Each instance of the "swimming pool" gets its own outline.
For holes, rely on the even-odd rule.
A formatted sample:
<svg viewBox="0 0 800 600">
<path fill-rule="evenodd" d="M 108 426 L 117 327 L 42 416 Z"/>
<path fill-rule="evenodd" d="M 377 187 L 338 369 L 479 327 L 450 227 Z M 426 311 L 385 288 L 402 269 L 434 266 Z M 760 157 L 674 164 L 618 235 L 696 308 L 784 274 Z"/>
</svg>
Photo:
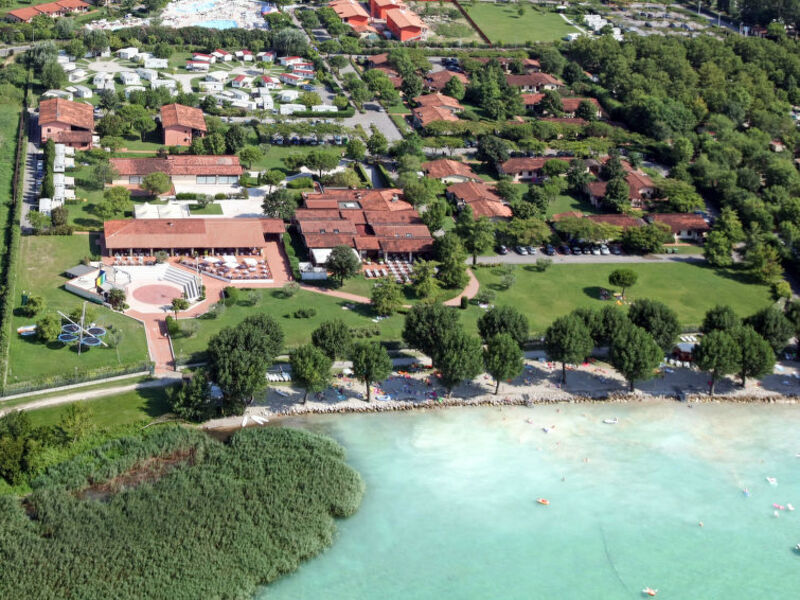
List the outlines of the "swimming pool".
<svg viewBox="0 0 800 600">
<path fill-rule="evenodd" d="M 173 11 L 180 14 L 193 14 L 211 11 L 216 8 L 216 7 L 220 0 L 205 0 L 205 1 L 186 3 L 175 3 L 172 8 Z"/>
<path fill-rule="evenodd" d="M 195 24 L 199 27 L 210 28 L 222 30 L 236 28 L 239 26 L 235 20 L 217 19 L 210 20 L 201 22 Z"/>
</svg>

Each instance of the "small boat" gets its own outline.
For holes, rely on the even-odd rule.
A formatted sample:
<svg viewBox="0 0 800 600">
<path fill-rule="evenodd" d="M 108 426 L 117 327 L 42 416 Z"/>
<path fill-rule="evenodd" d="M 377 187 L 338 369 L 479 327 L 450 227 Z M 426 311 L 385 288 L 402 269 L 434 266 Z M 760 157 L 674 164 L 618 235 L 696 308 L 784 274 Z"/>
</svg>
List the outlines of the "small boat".
<svg viewBox="0 0 800 600">
<path fill-rule="evenodd" d="M 618 424 L 619 421 L 617 417 L 613 417 L 615 418 L 608 418 L 603 420 L 603 423 L 608 424 Z"/>
<path fill-rule="evenodd" d="M 550 501 L 544 498 L 537 498 L 536 502 L 542 505 L 549 505 L 550 503 Z"/>
<path fill-rule="evenodd" d="M 780 515 L 779 511 L 775 510 L 773 511 L 773 515 L 775 518 L 779 518 L 780 516 Z"/>
<path fill-rule="evenodd" d="M 744 496 L 749 497 L 750 495 L 749 489 L 747 488 L 742 489 Z"/>
<path fill-rule="evenodd" d="M 794 548 L 795 551 L 800 552 L 800 543 L 798 543 Z"/>
<path fill-rule="evenodd" d="M 774 486 L 777 485 L 777 479 L 773 477 L 766 477 L 766 480 L 769 484 Z"/>
<path fill-rule="evenodd" d="M 245 427 L 247 425 L 248 421 L 248 415 L 245 415 L 243 419 L 241 427 Z"/>
<path fill-rule="evenodd" d="M 30 336 L 36 333 L 37 326 L 35 324 L 33 325 L 22 326 L 17 329 L 17 333 L 22 336 Z"/>
<path fill-rule="evenodd" d="M 259 425 L 263 425 L 267 423 L 268 421 L 269 420 L 255 415 L 252 415 L 251 417 L 253 421 L 257 423 Z"/>
<path fill-rule="evenodd" d="M 788 503 L 787 502 L 786 508 L 790 511 L 794 511 L 795 509 L 792 504 Z"/>
<path fill-rule="evenodd" d="M 654 597 L 657 595 L 658 591 L 657 589 L 653 589 L 649 587 L 645 587 L 642 591 L 642 594 L 652 597 Z"/>
</svg>

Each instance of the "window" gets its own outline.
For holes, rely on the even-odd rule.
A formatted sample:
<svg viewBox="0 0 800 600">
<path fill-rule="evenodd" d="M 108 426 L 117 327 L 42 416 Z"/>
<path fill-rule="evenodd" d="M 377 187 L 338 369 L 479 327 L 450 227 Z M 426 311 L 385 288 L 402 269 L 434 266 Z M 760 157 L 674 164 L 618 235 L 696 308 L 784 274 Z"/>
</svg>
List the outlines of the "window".
<svg viewBox="0 0 800 600">
<path fill-rule="evenodd" d="M 201 175 L 197 175 L 196 178 L 196 184 L 212 184 L 216 183 L 216 177 L 212 175 L 213 176 Z"/>
<path fill-rule="evenodd" d="M 133 175 L 129 176 L 129 183 L 132 184 L 140 184 L 142 181 L 142 176 L 138 175 Z"/>
</svg>

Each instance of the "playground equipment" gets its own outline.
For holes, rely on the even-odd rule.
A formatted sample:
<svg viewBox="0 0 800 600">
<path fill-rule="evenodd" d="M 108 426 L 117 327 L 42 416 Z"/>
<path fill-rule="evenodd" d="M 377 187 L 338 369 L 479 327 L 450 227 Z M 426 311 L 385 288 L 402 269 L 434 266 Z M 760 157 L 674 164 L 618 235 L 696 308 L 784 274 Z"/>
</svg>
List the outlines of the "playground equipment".
<svg viewBox="0 0 800 600">
<path fill-rule="evenodd" d="M 79 324 L 63 313 L 58 311 L 59 315 L 69 323 L 62 326 L 62 334 L 59 335 L 59 340 L 66 341 L 62 337 L 68 338 L 69 342 L 78 341 L 78 352 L 79 356 L 84 345 L 85 347 L 109 346 L 100 338 L 106 334 L 105 328 L 97 326 L 93 324 L 88 328 L 85 327 L 86 301 L 83 302 L 81 317 Z"/>
</svg>

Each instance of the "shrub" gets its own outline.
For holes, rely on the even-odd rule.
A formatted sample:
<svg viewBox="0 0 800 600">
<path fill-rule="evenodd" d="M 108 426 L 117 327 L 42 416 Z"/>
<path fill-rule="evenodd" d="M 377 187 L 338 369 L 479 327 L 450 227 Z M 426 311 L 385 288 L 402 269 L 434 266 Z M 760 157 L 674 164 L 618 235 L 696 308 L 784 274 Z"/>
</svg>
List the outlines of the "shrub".
<svg viewBox="0 0 800 600">
<path fill-rule="evenodd" d="M 315 316 L 317 312 L 315 308 L 301 308 L 296 310 L 292 315 L 296 318 L 311 318 Z"/>
<path fill-rule="evenodd" d="M 169 314 L 166 318 L 166 324 L 168 333 L 170 337 L 174 338 L 180 335 L 181 331 L 180 325 L 176 319 Z"/>
<path fill-rule="evenodd" d="M 313 182 L 312 178 L 308 177 L 300 177 L 287 182 L 286 187 L 290 189 L 309 189 L 313 187 Z"/>
<path fill-rule="evenodd" d="M 300 285 L 296 282 L 288 282 L 282 287 L 281 292 L 284 298 L 290 298 L 294 296 L 300 289 Z"/>
<path fill-rule="evenodd" d="M 238 288 L 231 286 L 226 286 L 223 291 L 226 306 L 232 306 L 236 305 L 239 300 L 240 296 L 240 291 Z"/>
<path fill-rule="evenodd" d="M 460 301 L 460 307 L 463 311 L 464 310 L 468 308 L 468 298 L 465 296 L 461 296 Z"/>
</svg>

